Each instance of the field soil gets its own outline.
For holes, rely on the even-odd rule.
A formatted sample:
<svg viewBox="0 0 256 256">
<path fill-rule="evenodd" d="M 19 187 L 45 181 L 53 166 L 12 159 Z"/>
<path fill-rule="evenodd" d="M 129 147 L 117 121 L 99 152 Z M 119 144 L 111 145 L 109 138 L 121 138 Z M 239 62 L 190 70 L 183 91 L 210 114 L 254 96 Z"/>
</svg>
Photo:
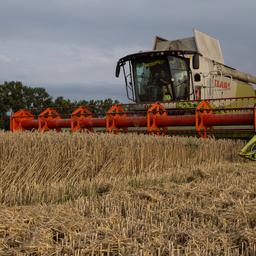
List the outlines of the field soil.
<svg viewBox="0 0 256 256">
<path fill-rule="evenodd" d="M 0 255 L 107 255 L 225 255 L 256 255 L 256 164 L 238 157 L 238 153 L 245 142 L 239 141 L 158 136 L 151 136 L 131 134 L 120 135 L 83 133 L 18 133 L 0 132 Z"/>
</svg>

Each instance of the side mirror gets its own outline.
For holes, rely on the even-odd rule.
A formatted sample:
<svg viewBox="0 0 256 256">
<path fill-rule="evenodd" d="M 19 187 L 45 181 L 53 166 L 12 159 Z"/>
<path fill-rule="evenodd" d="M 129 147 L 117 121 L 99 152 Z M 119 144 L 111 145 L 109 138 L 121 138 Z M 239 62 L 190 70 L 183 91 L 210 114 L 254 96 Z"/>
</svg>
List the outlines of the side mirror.
<svg viewBox="0 0 256 256">
<path fill-rule="evenodd" d="M 199 69 L 200 65 L 199 56 L 200 55 L 196 53 L 196 55 L 195 53 L 192 60 L 193 64 L 192 62 L 193 66 L 193 69 Z"/>
<path fill-rule="evenodd" d="M 119 77 L 120 73 L 120 68 L 121 66 L 119 61 L 118 61 L 116 66 L 115 75 L 117 78 Z"/>
</svg>

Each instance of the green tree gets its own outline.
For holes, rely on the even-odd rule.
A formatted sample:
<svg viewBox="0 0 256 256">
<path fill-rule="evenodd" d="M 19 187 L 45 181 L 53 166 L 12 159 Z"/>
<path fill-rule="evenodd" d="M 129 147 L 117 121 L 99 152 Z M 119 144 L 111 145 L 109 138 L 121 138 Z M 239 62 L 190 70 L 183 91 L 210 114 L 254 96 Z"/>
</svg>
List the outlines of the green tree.
<svg viewBox="0 0 256 256">
<path fill-rule="evenodd" d="M 26 86 L 25 86 L 20 82 L 16 82 L 13 81 L 9 82 L 4 82 L 4 84 L 0 86 L 0 94 L 1 100 L 0 111 L 3 112 L 11 111 L 15 112 L 20 109 L 26 108 L 27 109 L 35 108 L 40 109 L 44 108 L 52 104 L 52 98 L 47 92 L 44 88 L 34 87 L 34 88 Z"/>
<path fill-rule="evenodd" d="M 52 98 L 47 92 L 44 88 L 39 88 L 36 87 L 34 88 L 23 85 L 21 82 L 10 81 L 12 82 L 4 82 L 4 84 L 0 85 L 0 113 L 1 119 L 0 124 L 0 128 L 6 128 L 7 124 L 4 124 L 6 120 L 9 120 L 8 113 L 17 111 L 21 109 L 38 109 L 37 112 L 48 106 L 52 104 Z"/>
<path fill-rule="evenodd" d="M 71 101 L 70 99 L 66 99 L 62 96 L 60 96 L 56 98 L 53 103 L 53 108 L 59 112 L 60 114 L 65 115 L 71 115 L 76 105 L 76 103 Z"/>
<path fill-rule="evenodd" d="M 46 88 L 34 87 L 35 88 L 25 86 L 24 99 L 25 104 L 25 108 L 29 109 L 32 108 L 41 109 L 41 110 L 51 105 L 53 101 L 52 98 L 45 89 Z"/>
<path fill-rule="evenodd" d="M 38 114 L 44 109 L 48 107 L 52 107 L 56 109 L 63 117 L 70 117 L 70 116 L 74 109 L 80 106 L 85 106 L 96 116 L 100 115 L 104 116 L 108 109 L 114 104 L 120 103 L 116 100 L 114 101 L 110 98 L 103 100 L 95 100 L 85 101 L 87 100 L 74 101 L 67 99 L 62 96 L 53 99 L 44 88 L 34 87 L 29 87 L 24 85 L 20 82 L 10 81 L 12 82 L 4 82 L 4 84 L 0 85 L 0 128 L 5 128 L 9 127 L 9 116 L 10 112 L 15 112 L 21 109 L 27 109 L 31 110 L 34 114 Z"/>
<path fill-rule="evenodd" d="M 88 108 L 96 115 L 105 115 L 105 114 L 108 110 L 113 104 L 118 104 L 119 102 L 117 100 L 113 101 L 112 99 L 108 98 L 109 99 L 101 100 L 90 100 L 88 103 Z"/>
<path fill-rule="evenodd" d="M 76 101 L 72 101 L 69 99 L 65 99 L 64 97 L 60 96 L 61 97 L 57 97 L 54 101 L 53 106 L 60 114 L 69 115 L 74 111 L 74 109 L 80 106 L 84 106 L 88 108 L 95 116 L 100 115 L 105 115 L 105 114 L 110 107 L 114 104 L 118 104 L 119 103 L 117 100 L 113 101 L 112 99 L 98 100 L 90 100 L 88 101 L 84 100 Z"/>
</svg>

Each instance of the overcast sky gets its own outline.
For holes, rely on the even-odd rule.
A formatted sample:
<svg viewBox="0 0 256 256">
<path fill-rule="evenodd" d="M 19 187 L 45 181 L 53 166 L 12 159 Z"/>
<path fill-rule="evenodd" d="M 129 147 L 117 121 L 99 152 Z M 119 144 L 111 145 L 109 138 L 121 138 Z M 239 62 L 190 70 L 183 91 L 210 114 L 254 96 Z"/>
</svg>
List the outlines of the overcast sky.
<svg viewBox="0 0 256 256">
<path fill-rule="evenodd" d="M 118 59 L 127 54 L 141 50 L 151 50 L 155 35 L 170 39 L 192 36 L 192 29 L 195 28 L 219 39 L 222 47 L 225 63 L 249 73 L 256 74 L 256 0 L 180 0 L 176 1 L 170 0 L 46 0 L 0 0 L 0 82 L 13 80 L 20 81 L 31 86 L 45 86 L 51 95 L 68 97 L 74 99 L 93 99 L 110 97 L 116 99 L 125 100 L 125 90 L 123 78 L 114 78 L 115 65 Z"/>
</svg>

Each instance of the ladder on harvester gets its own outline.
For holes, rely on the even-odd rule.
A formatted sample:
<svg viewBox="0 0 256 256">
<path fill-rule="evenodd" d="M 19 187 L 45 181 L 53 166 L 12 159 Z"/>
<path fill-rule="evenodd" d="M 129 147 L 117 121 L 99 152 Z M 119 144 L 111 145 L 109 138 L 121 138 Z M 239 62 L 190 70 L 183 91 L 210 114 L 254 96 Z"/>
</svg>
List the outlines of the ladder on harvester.
<svg viewBox="0 0 256 256">
<path fill-rule="evenodd" d="M 244 146 L 239 154 L 240 156 L 251 160 L 256 161 L 256 135 L 254 135 L 250 141 Z"/>
</svg>

